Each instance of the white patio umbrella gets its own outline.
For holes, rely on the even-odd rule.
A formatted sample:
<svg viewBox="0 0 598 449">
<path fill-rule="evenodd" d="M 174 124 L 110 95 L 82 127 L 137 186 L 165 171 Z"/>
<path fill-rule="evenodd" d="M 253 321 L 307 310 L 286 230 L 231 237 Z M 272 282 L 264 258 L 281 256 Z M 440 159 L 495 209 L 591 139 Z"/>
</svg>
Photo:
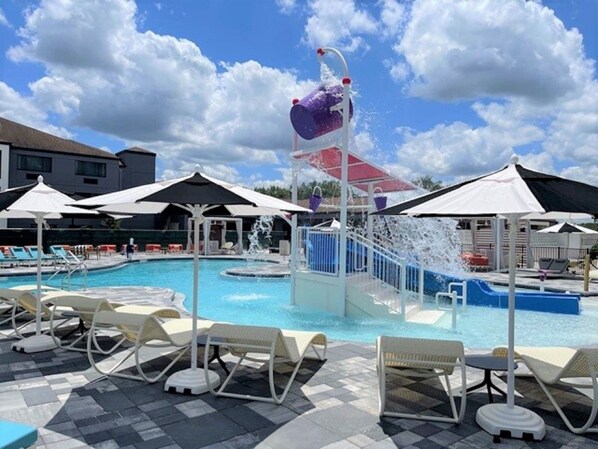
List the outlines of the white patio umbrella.
<svg viewBox="0 0 598 449">
<path fill-rule="evenodd" d="M 518 159 L 514 156 L 509 165 L 496 172 L 451 186 L 387 208 L 376 213 L 382 215 L 407 215 L 419 217 L 489 217 L 504 216 L 508 218 L 510 226 L 509 241 L 508 358 L 508 387 L 506 404 L 489 404 L 478 409 L 476 419 L 479 425 L 492 435 L 509 435 L 517 438 L 521 438 L 532 435 L 534 439 L 542 439 L 545 434 L 545 426 L 543 421 L 536 413 L 514 404 L 515 379 L 514 374 L 514 327 L 516 262 L 515 245 L 518 220 L 530 213 L 563 212 L 598 214 L 598 188 L 590 185 L 530 170 L 517 164 Z"/>
<path fill-rule="evenodd" d="M 138 213 L 153 213 L 171 204 L 179 207 L 191 213 L 194 225 L 194 253 L 192 317 L 198 317 L 199 249 L 199 226 L 205 214 L 210 211 L 214 212 L 222 206 L 253 206 L 258 208 L 275 209 L 281 213 L 286 212 L 293 213 L 310 212 L 310 210 L 206 175 L 197 172 L 189 176 L 135 187 L 121 191 L 81 200 L 73 204 L 78 206 L 91 207 L 102 206 L 101 211 L 123 213 L 129 210 Z M 197 366 L 197 350 L 191 352 L 191 368 L 174 373 L 169 377 L 165 385 L 165 390 L 172 390 L 183 393 L 200 394 L 208 391 L 208 383 L 217 386 L 220 380 L 218 375 L 206 369 L 200 370 Z M 194 319 L 192 330 L 192 342 L 197 340 L 197 327 Z"/>
<path fill-rule="evenodd" d="M 598 234 L 598 231 L 579 225 L 572 223 L 567 222 L 563 222 L 537 231 L 539 233 L 546 233 L 567 234 L 567 242 L 564 256 L 568 258 L 569 249 L 570 245 L 570 234 L 576 233 L 577 234 Z"/>
<path fill-rule="evenodd" d="M 91 211 L 67 205 L 75 201 L 65 194 L 45 184 L 42 176 L 38 176 L 38 182 L 30 185 L 10 189 L 0 192 L 0 218 L 33 218 L 37 225 L 37 287 L 36 296 L 37 300 L 36 317 L 36 331 L 34 336 L 28 337 L 13 344 L 12 349 L 21 352 L 29 353 L 49 350 L 56 347 L 54 341 L 50 336 L 41 334 L 41 307 L 40 303 L 41 293 L 41 258 L 43 251 L 42 237 L 44 220 L 61 218 L 63 214 L 76 214 L 97 215 L 96 211 Z"/>
</svg>

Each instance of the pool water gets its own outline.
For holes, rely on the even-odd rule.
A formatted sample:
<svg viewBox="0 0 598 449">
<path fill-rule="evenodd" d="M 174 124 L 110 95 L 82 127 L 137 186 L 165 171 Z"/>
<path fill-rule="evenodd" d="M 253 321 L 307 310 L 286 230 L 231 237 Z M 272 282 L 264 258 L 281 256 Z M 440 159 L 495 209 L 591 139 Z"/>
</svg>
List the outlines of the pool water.
<svg viewBox="0 0 598 449">
<path fill-rule="evenodd" d="M 451 318 L 448 313 L 437 325 L 432 326 L 387 320 L 342 318 L 318 311 L 304 310 L 290 304 L 290 279 L 248 279 L 220 275 L 225 269 L 247 264 L 243 261 L 219 260 L 201 260 L 199 280 L 199 315 L 210 319 L 245 324 L 274 326 L 283 328 L 324 331 L 330 339 L 362 342 L 373 344 L 378 335 L 388 335 L 461 340 L 468 348 L 489 348 L 506 343 L 507 327 L 507 310 L 469 306 L 465 312 L 460 313 L 456 332 L 451 329 Z M 516 344 L 534 346 L 580 346 L 598 343 L 598 307 L 585 300 L 583 313 L 579 316 L 526 311 L 516 311 Z M 87 278 L 87 287 L 122 286 L 150 286 L 170 288 L 185 295 L 185 307 L 191 311 L 193 262 L 189 260 L 175 261 L 156 261 L 128 264 L 120 268 L 90 272 Z M 27 283 L 35 283 L 35 277 L 2 278 L 1 287 Z"/>
</svg>

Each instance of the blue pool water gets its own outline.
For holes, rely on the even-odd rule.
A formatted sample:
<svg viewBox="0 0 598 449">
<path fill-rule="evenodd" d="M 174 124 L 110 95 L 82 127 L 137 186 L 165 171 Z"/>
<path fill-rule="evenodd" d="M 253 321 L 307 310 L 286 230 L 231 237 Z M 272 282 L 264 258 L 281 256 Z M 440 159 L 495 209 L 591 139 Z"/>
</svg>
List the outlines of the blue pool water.
<svg viewBox="0 0 598 449">
<path fill-rule="evenodd" d="M 437 326 L 431 326 L 383 320 L 341 318 L 321 312 L 304 310 L 290 304 L 290 281 L 286 279 L 265 279 L 255 280 L 221 276 L 221 272 L 230 267 L 245 265 L 243 261 L 230 261 L 202 260 L 200 264 L 199 301 L 199 314 L 210 319 L 246 324 L 267 325 L 286 328 L 324 331 L 330 339 L 364 342 L 373 344 L 378 334 L 462 340 L 468 348 L 488 348 L 506 343 L 507 323 L 507 310 L 470 306 L 466 312 L 460 314 L 457 331 L 451 331 L 450 316 L 446 316 Z M 516 345 L 557 345 L 580 346 L 598 343 L 598 307 L 585 300 L 583 313 L 578 316 L 525 311 L 516 311 Z M 192 260 L 158 261 L 129 264 L 119 268 L 88 273 L 87 287 L 120 286 L 133 286 L 138 285 L 170 288 L 186 295 L 185 305 L 190 311 L 192 295 Z M 0 286 L 5 287 L 25 283 L 35 283 L 34 277 L 26 278 L 3 278 Z"/>
</svg>

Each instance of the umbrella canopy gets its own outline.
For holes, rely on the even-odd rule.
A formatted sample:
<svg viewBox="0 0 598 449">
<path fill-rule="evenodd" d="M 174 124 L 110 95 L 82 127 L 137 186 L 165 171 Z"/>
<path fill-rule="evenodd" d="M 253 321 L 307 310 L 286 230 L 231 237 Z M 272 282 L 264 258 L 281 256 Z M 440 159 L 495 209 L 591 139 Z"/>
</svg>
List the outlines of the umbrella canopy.
<svg viewBox="0 0 598 449">
<path fill-rule="evenodd" d="M 153 183 L 78 201 L 74 204 L 85 207 L 100 206 L 102 211 L 124 213 L 128 211 L 133 213 L 155 213 L 172 204 L 192 213 L 194 228 L 194 266 L 192 316 L 198 317 L 199 225 L 205 215 L 211 212 L 220 211 L 221 206 L 243 206 L 244 215 L 249 215 L 252 208 L 257 212 L 262 208 L 272 211 L 296 213 L 301 212 L 311 212 L 307 209 L 197 172 L 191 175 L 180 178 Z M 191 369 L 176 372 L 168 380 L 164 389 L 199 394 L 208 390 L 208 384 L 217 385 L 219 381 L 219 375 L 197 369 L 197 351 L 191 351 Z M 192 330 L 193 342 L 198 337 L 195 319 Z"/>
<path fill-rule="evenodd" d="M 575 233 L 594 234 L 598 234 L 598 231 L 582 226 L 567 222 L 563 222 L 540 230 L 537 232 L 542 233 Z"/>
<path fill-rule="evenodd" d="M 41 256 L 43 252 L 42 237 L 44 219 L 61 218 L 63 214 L 97 215 L 97 212 L 68 205 L 75 200 L 65 194 L 45 184 L 42 176 L 38 176 L 38 183 L 6 190 L 0 193 L 0 218 L 34 218 L 37 225 L 37 290 L 36 335 L 23 340 L 14 344 L 13 348 L 26 352 L 36 352 L 51 349 L 55 346 L 53 339 L 45 335 L 41 335 L 41 308 L 40 304 L 41 292 Z"/>
<path fill-rule="evenodd" d="M 508 320 L 508 387 L 507 404 L 489 404 L 477 410 L 477 423 L 494 436 L 504 432 L 516 437 L 522 437 L 526 434 L 533 434 L 535 438 L 540 439 L 545 435 L 545 427 L 541 417 L 528 410 L 514 405 L 514 327 L 516 262 L 515 257 L 515 242 L 517 221 L 527 214 L 552 212 L 583 213 L 598 215 L 598 188 L 590 185 L 527 169 L 517 163 L 515 156 L 509 165 L 493 173 L 454 185 L 387 208 L 375 213 L 381 215 L 406 215 L 420 217 L 487 217 L 506 216 L 509 220 L 509 297 Z"/>
</svg>

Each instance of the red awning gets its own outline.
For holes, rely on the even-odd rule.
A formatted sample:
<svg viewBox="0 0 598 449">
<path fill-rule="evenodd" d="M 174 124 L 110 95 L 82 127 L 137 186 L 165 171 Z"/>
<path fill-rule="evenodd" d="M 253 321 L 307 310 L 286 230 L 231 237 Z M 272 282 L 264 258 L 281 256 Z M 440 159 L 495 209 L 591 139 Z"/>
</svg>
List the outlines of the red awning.
<svg viewBox="0 0 598 449">
<path fill-rule="evenodd" d="M 417 188 L 411 183 L 389 173 L 385 170 L 349 151 L 348 164 L 348 180 L 349 184 L 367 193 L 369 184 L 373 183 L 374 188 L 378 187 L 384 192 L 407 191 Z M 341 176 L 341 151 L 337 146 L 324 149 L 312 152 L 297 152 L 292 155 L 295 159 L 303 161 L 335 178 L 340 180 Z"/>
</svg>

